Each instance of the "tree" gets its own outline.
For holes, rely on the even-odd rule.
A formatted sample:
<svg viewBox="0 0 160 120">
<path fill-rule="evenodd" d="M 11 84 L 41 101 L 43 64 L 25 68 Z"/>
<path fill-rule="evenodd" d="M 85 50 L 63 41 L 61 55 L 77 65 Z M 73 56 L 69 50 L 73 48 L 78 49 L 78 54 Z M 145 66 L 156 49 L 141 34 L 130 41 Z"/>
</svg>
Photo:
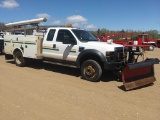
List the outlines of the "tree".
<svg viewBox="0 0 160 120">
<path fill-rule="evenodd" d="M 158 31 L 156 30 L 151 30 L 149 31 L 146 32 L 153 38 L 156 39 L 158 39 L 159 35 L 158 36 Z"/>
<path fill-rule="evenodd" d="M 0 22 L 0 32 L 5 30 L 6 28 L 4 23 Z"/>
<path fill-rule="evenodd" d="M 104 28 L 103 29 L 99 29 L 96 31 L 90 31 L 93 35 L 97 36 L 98 35 L 106 34 L 115 33 L 120 33 L 131 32 L 134 34 L 130 37 L 134 37 L 133 38 L 137 36 L 139 34 L 147 33 L 148 34 L 154 39 L 156 39 L 160 38 L 159 32 L 156 30 L 145 31 L 135 30 L 125 30 L 123 29 L 119 31 L 118 30 L 114 31 L 116 30 L 108 30 Z"/>
<path fill-rule="evenodd" d="M 98 29 L 97 31 L 97 35 L 100 35 L 100 31 L 102 30 Z"/>
<path fill-rule="evenodd" d="M 119 32 L 121 33 L 125 33 L 124 29 L 123 29 Z"/>
</svg>

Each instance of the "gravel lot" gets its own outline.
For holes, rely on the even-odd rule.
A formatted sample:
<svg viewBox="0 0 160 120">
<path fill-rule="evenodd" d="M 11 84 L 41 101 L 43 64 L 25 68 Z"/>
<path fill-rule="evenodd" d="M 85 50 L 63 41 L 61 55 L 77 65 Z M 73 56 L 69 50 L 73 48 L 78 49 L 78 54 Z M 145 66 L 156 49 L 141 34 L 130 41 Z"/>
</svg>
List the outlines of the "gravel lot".
<svg viewBox="0 0 160 120">
<path fill-rule="evenodd" d="M 114 77 L 110 73 L 103 75 L 101 81 L 95 83 L 83 80 L 81 78 L 79 70 L 75 68 L 70 68 L 47 63 L 42 64 L 36 62 L 31 64 L 27 67 L 16 67 L 13 61 L 5 61 L 4 55 L 0 55 L 0 120 L 160 120 L 160 64 L 155 65 L 155 76 L 158 80 L 152 85 L 130 91 L 125 91 L 121 88 L 122 82 L 116 81 Z M 155 51 L 147 51 L 145 57 L 160 58 L 160 48 L 155 48 Z"/>
</svg>

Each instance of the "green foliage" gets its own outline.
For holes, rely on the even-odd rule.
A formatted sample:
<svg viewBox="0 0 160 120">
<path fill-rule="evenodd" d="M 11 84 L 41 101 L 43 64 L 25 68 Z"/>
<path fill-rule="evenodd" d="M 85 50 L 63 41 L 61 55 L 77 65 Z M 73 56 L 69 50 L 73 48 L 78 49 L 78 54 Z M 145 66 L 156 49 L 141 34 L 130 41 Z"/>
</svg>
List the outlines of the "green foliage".
<svg viewBox="0 0 160 120">
<path fill-rule="evenodd" d="M 150 35 L 150 37 L 154 38 L 152 39 L 156 39 L 160 38 L 160 35 L 157 30 L 143 31 L 136 30 L 138 31 L 130 30 L 125 30 L 123 29 L 120 31 L 109 30 L 104 28 L 103 29 L 99 29 L 96 31 L 90 31 L 92 34 L 96 36 L 99 35 L 113 33 L 119 33 L 132 32 L 133 33 L 133 37 L 135 37 L 139 34 L 145 33 Z"/>
<path fill-rule="evenodd" d="M 158 36 L 158 31 L 156 30 L 152 30 L 145 32 L 148 33 L 152 38 L 157 39 L 158 39 L 159 35 Z"/>
</svg>

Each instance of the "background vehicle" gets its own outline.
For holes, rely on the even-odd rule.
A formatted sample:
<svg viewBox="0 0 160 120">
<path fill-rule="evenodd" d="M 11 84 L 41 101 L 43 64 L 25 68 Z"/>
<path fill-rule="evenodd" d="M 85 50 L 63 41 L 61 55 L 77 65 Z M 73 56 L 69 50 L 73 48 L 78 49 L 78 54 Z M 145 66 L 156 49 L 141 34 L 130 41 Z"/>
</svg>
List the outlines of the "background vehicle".
<svg viewBox="0 0 160 120">
<path fill-rule="evenodd" d="M 150 34 L 139 34 L 138 36 L 134 37 L 132 32 L 129 33 L 118 33 L 104 34 L 100 36 L 97 36 L 97 38 L 101 41 L 105 42 L 110 39 L 113 39 L 113 42 L 119 44 L 125 45 L 127 48 L 130 44 L 131 47 L 131 45 L 135 45 L 143 48 L 143 49 L 152 51 L 155 49 L 153 48 L 157 46 L 157 40 L 153 39 L 148 35 Z"/>
<path fill-rule="evenodd" d="M 139 44 L 148 45 L 149 45 L 149 50 L 152 51 L 155 49 L 153 48 L 157 46 L 157 40 L 154 39 L 149 36 L 149 34 L 140 34 L 137 36 L 137 40 Z"/>
<path fill-rule="evenodd" d="M 4 33 L 2 32 L 0 32 L 0 54 L 2 54 L 4 49 L 4 39 L 3 36 L 4 38 Z"/>
<path fill-rule="evenodd" d="M 159 47 L 160 49 L 160 39 L 158 39 L 157 42 L 157 47 Z"/>
<path fill-rule="evenodd" d="M 21 35 L 4 35 L 5 45 L 5 56 L 6 60 L 10 59 L 14 59 L 16 65 L 21 67 L 26 65 L 30 59 L 37 59 L 59 63 L 66 65 L 73 65 L 80 69 L 82 77 L 87 80 L 94 82 L 99 80 L 104 70 L 114 71 L 122 74 L 122 80 L 126 90 L 128 90 L 152 83 L 155 81 L 153 65 L 160 62 L 158 59 L 148 59 L 138 62 L 138 57 L 144 54 L 139 51 L 138 47 L 133 47 L 129 46 L 126 50 L 123 45 L 118 44 L 114 44 L 113 42 L 108 40 L 107 43 L 98 41 L 92 34 L 87 31 L 80 29 L 68 27 L 49 27 L 46 31 L 46 35 L 25 35 L 27 34 Z M 45 17 L 44 18 L 36 19 L 6 24 L 6 27 L 10 27 L 26 25 L 37 25 L 37 27 L 37 28 L 41 28 L 38 25 L 41 22 L 46 21 Z"/>
</svg>

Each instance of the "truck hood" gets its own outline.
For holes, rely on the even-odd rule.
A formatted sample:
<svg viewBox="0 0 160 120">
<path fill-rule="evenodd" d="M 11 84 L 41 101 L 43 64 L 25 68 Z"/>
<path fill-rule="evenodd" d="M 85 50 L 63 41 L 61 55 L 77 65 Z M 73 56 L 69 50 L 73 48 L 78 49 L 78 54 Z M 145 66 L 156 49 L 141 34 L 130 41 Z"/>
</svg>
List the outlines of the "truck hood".
<svg viewBox="0 0 160 120">
<path fill-rule="evenodd" d="M 114 51 L 115 49 L 115 48 L 119 47 L 123 47 L 123 45 L 111 43 L 104 42 L 94 41 L 89 41 L 91 42 L 81 43 L 81 45 L 84 45 L 82 46 L 86 48 L 84 49 L 96 49 L 102 51 Z"/>
</svg>

